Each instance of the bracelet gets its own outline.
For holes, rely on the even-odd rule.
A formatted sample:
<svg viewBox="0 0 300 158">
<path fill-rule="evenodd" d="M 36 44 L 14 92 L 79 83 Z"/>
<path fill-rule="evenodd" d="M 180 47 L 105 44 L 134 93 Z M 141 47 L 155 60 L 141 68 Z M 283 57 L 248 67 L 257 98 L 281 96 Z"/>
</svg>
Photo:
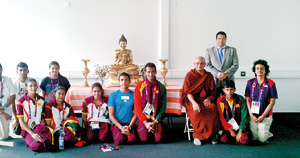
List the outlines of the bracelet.
<svg viewBox="0 0 300 158">
<path fill-rule="evenodd" d="M 267 116 L 263 113 L 261 114 L 265 117 Z"/>
<path fill-rule="evenodd" d="M 122 125 L 121 130 L 122 132 L 123 127 Z"/>
</svg>

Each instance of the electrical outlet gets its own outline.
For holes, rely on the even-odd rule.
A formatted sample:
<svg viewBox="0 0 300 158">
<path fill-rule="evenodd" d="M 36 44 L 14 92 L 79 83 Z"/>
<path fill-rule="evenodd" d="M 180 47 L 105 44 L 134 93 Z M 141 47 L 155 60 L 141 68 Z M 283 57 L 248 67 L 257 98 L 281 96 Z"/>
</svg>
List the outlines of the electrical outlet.
<svg viewBox="0 0 300 158">
<path fill-rule="evenodd" d="M 241 76 L 244 77 L 246 76 L 246 72 L 245 71 L 241 71 Z"/>
</svg>

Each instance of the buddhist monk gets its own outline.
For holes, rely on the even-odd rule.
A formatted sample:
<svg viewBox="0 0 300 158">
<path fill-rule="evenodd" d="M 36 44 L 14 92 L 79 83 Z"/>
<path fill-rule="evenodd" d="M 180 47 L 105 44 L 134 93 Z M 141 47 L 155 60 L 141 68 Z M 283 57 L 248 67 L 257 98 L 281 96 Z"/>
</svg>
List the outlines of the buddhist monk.
<svg viewBox="0 0 300 158">
<path fill-rule="evenodd" d="M 187 114 L 191 121 L 193 128 L 193 136 L 195 145 L 201 145 L 203 141 L 207 140 L 211 140 L 213 144 L 216 144 L 215 136 L 220 128 L 219 118 L 216 104 L 214 103 L 217 91 L 216 92 L 216 87 L 213 76 L 211 73 L 204 70 L 205 64 L 206 66 L 205 58 L 201 56 L 196 57 L 194 64 L 195 68 L 188 72 L 186 76 L 183 84 L 182 99 L 182 104 L 186 109 Z"/>
</svg>

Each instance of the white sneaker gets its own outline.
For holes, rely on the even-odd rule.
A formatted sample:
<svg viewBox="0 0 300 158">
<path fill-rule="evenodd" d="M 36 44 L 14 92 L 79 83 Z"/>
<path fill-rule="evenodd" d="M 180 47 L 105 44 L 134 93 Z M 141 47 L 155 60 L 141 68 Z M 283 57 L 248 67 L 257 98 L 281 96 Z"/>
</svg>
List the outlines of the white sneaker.
<svg viewBox="0 0 300 158">
<path fill-rule="evenodd" d="M 194 144 L 197 145 L 201 146 L 201 141 L 199 139 L 195 138 L 194 139 Z"/>
</svg>

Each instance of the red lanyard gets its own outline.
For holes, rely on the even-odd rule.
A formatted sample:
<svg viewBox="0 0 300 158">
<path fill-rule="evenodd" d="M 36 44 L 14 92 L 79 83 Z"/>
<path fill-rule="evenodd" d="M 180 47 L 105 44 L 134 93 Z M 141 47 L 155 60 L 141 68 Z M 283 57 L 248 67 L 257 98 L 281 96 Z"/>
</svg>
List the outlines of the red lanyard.
<svg viewBox="0 0 300 158">
<path fill-rule="evenodd" d="M 31 119 L 31 109 L 30 105 L 31 105 L 30 101 L 30 97 L 28 95 L 28 100 L 29 114 L 29 119 Z M 34 103 L 35 107 L 35 111 L 34 116 L 35 118 L 37 114 L 37 103 L 38 101 L 36 97 L 35 100 L 35 105 Z"/>
<path fill-rule="evenodd" d="M 54 93 L 54 85 L 51 77 L 49 77 L 51 81 L 52 89 Z"/>
<path fill-rule="evenodd" d="M 102 103 L 103 105 L 103 101 L 101 98 L 99 103 L 98 110 L 98 117 L 99 119 Z M 93 110 L 94 104 L 96 106 L 93 102 L 91 109 L 91 118 L 93 118 Z"/>
</svg>

